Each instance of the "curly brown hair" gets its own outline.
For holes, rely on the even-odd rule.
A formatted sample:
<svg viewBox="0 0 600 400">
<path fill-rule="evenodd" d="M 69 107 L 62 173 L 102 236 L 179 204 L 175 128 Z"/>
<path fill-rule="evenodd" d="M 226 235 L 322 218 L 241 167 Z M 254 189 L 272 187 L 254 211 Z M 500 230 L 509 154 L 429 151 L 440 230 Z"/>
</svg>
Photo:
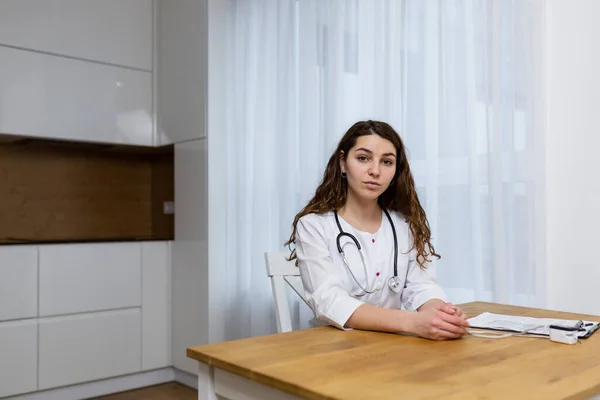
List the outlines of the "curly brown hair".
<svg viewBox="0 0 600 400">
<path fill-rule="evenodd" d="M 426 214 L 419 201 L 410 167 L 407 160 L 405 147 L 398 133 L 386 122 L 368 120 L 355 123 L 345 134 L 329 160 L 321 182 L 316 191 L 314 196 L 308 203 L 294 218 L 292 234 L 285 245 L 289 247 L 296 240 L 297 224 L 300 218 L 311 213 L 321 214 L 334 210 L 338 210 L 345 204 L 348 186 L 347 180 L 342 178 L 340 163 L 340 155 L 346 158 L 350 151 L 355 145 L 358 137 L 375 134 L 393 143 L 397 152 L 396 172 L 391 184 L 388 188 L 378 199 L 379 205 L 383 208 L 397 211 L 402 214 L 407 221 L 414 240 L 413 245 L 409 252 L 416 248 L 417 256 L 417 261 L 421 268 L 425 268 L 425 264 L 430 261 L 429 256 L 441 257 L 436 253 L 431 241 L 431 233 Z M 295 248 L 291 253 L 289 260 L 296 259 Z"/>
</svg>

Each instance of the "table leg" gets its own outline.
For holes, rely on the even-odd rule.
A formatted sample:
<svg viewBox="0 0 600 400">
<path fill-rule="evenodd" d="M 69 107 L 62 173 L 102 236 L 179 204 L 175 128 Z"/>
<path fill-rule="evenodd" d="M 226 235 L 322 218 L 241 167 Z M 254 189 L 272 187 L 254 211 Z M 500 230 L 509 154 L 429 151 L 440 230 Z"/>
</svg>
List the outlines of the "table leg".
<svg viewBox="0 0 600 400">
<path fill-rule="evenodd" d="M 214 386 L 214 369 L 213 367 L 199 361 L 198 382 L 198 400 L 217 400 L 218 398 L 215 393 Z"/>
</svg>

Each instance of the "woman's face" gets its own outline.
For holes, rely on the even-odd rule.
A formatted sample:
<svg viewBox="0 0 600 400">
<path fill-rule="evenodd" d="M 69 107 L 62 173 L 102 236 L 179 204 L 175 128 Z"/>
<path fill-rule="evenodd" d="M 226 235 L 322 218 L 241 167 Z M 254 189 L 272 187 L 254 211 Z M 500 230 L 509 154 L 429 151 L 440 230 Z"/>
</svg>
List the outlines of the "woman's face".
<svg viewBox="0 0 600 400">
<path fill-rule="evenodd" d="M 392 142 L 375 134 L 359 136 L 354 146 L 350 150 L 345 160 L 341 157 L 341 170 L 347 174 L 347 179 L 350 191 L 359 198 L 371 200 L 377 199 L 389 186 L 395 174 L 397 161 L 396 149 Z"/>
</svg>

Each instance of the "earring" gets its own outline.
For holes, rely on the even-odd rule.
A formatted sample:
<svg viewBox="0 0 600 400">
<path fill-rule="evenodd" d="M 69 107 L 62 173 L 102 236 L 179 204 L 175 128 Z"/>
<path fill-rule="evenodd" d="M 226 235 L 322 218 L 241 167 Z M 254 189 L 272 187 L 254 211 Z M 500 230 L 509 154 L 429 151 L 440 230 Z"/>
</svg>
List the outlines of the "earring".
<svg viewBox="0 0 600 400">
<path fill-rule="evenodd" d="M 345 171 L 344 173 L 342 170 L 341 174 L 342 178 L 346 178 L 347 175 Z"/>
</svg>

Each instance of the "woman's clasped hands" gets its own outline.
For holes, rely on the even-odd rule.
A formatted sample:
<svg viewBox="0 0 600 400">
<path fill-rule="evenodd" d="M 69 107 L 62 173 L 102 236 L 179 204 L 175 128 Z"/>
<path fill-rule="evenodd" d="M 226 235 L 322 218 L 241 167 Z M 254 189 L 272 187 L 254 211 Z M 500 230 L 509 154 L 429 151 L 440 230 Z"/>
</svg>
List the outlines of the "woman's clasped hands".
<svg viewBox="0 0 600 400">
<path fill-rule="evenodd" d="M 421 337 L 434 340 L 440 340 L 457 339 L 468 333 L 467 329 L 469 325 L 467 318 L 462 309 L 450 303 L 437 299 L 433 299 L 423 304 L 413 316 L 410 332 Z"/>
</svg>

